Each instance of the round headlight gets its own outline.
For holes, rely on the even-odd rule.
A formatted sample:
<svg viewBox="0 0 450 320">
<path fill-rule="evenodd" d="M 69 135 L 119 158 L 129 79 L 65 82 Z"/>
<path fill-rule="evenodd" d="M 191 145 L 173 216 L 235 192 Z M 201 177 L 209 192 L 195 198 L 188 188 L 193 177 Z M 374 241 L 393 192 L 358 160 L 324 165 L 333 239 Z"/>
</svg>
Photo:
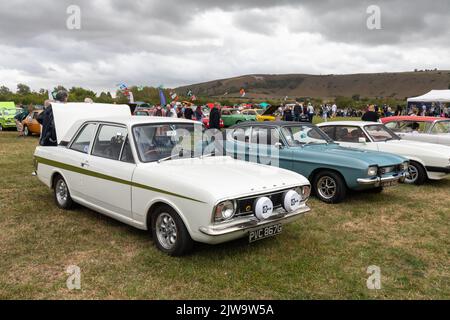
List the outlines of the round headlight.
<svg viewBox="0 0 450 320">
<path fill-rule="evenodd" d="M 304 185 L 306 186 L 303 186 L 301 190 L 302 190 L 301 197 L 302 195 L 302 200 L 307 200 L 309 197 L 311 193 L 311 187 L 308 185 Z"/>
<path fill-rule="evenodd" d="M 296 210 L 300 207 L 302 199 L 299 193 L 293 190 L 289 190 L 283 194 L 283 208 L 288 212 L 292 212 Z"/>
<path fill-rule="evenodd" d="M 217 205 L 215 215 L 216 220 L 227 220 L 233 217 L 235 213 L 235 203 L 232 201 L 229 200 L 222 202 Z"/>
<path fill-rule="evenodd" d="M 255 201 L 254 210 L 256 217 L 261 220 L 264 220 L 268 218 L 272 215 L 273 209 L 273 204 L 270 198 L 266 197 L 260 197 Z"/>
<path fill-rule="evenodd" d="M 373 167 L 369 167 L 368 171 L 368 175 L 371 176 L 376 176 L 378 172 L 378 167 L 376 166 L 371 166 Z"/>
</svg>

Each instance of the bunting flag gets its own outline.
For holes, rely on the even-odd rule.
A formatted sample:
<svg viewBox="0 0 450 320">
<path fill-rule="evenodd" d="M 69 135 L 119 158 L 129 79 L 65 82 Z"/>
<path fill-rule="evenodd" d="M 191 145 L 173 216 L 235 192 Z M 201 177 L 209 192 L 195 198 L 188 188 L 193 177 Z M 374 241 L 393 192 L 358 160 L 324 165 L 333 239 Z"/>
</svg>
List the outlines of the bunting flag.
<svg viewBox="0 0 450 320">
<path fill-rule="evenodd" d="M 195 95 L 192 95 L 191 97 L 191 101 L 196 101 L 197 99 Z"/>
<path fill-rule="evenodd" d="M 128 86 L 127 85 L 123 83 L 121 83 L 117 84 L 117 85 L 120 91 L 124 91 L 128 89 Z"/>
<path fill-rule="evenodd" d="M 171 90 L 169 94 L 172 101 L 177 101 L 178 99 L 178 97 L 176 93 L 172 91 Z"/>
<path fill-rule="evenodd" d="M 242 88 L 241 87 L 240 92 L 241 97 L 244 97 L 246 94 L 245 90 L 246 89 Z"/>
<path fill-rule="evenodd" d="M 187 92 L 187 96 L 190 97 L 194 96 L 193 95 L 192 89 L 191 91 L 190 88 Z"/>
<path fill-rule="evenodd" d="M 161 84 L 158 88 L 159 91 L 160 103 L 161 106 L 165 106 L 166 104 L 166 99 L 163 88 L 162 89 L 162 85 Z"/>
</svg>

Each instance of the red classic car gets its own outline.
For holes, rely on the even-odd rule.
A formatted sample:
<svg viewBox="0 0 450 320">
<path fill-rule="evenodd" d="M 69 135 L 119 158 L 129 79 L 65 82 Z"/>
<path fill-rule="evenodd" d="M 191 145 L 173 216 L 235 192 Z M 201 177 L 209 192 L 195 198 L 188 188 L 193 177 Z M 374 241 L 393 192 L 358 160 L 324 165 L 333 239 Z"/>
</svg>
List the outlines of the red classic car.
<svg viewBox="0 0 450 320">
<path fill-rule="evenodd" d="M 210 118 L 206 117 L 202 119 L 204 120 L 202 121 L 205 126 L 205 127 L 209 129 L 209 119 Z M 221 128 L 225 127 L 224 126 L 223 120 L 221 118 L 220 120 L 220 124 L 219 122 L 220 128 Z"/>
</svg>

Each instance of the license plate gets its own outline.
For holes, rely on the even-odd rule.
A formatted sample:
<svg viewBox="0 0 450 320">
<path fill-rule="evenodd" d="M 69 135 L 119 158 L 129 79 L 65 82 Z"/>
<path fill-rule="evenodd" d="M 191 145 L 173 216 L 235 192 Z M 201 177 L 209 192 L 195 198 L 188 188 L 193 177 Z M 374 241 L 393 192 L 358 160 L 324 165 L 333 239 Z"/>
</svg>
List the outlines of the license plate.
<svg viewBox="0 0 450 320">
<path fill-rule="evenodd" d="M 266 238 L 274 236 L 282 232 L 282 224 L 275 224 L 277 225 L 272 225 L 256 229 L 249 232 L 249 241 L 250 243 Z"/>
<path fill-rule="evenodd" d="M 383 182 L 381 184 L 382 187 L 389 187 L 398 185 L 398 181 L 396 179 L 395 181 L 391 181 Z"/>
</svg>

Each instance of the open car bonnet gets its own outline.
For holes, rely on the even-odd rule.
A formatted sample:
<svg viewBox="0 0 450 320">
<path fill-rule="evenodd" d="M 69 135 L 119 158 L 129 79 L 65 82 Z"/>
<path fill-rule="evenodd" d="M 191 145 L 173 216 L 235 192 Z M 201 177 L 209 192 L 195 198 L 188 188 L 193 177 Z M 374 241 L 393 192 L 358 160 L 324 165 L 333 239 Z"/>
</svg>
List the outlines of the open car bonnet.
<svg viewBox="0 0 450 320">
<path fill-rule="evenodd" d="M 58 144 L 64 139 L 73 125 L 83 119 L 94 118 L 100 120 L 105 117 L 126 116 L 131 116 L 130 107 L 126 105 L 104 104 L 94 103 L 52 103 L 52 107 L 56 131 L 57 141 Z"/>
<path fill-rule="evenodd" d="M 270 106 L 266 109 L 265 110 L 261 115 L 266 116 L 273 115 L 274 113 L 278 108 L 278 106 L 272 105 Z"/>
</svg>

